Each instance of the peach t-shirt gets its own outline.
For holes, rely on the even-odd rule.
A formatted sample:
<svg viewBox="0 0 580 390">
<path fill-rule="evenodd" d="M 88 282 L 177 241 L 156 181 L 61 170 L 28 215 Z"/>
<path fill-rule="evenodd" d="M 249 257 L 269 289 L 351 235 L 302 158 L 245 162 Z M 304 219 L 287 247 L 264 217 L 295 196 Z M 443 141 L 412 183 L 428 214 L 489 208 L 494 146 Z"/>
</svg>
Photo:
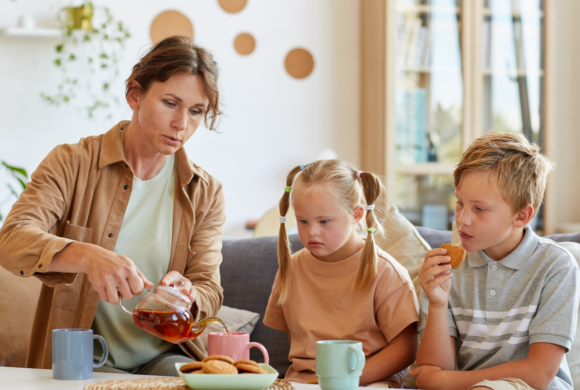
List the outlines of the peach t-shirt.
<svg viewBox="0 0 580 390">
<path fill-rule="evenodd" d="M 351 288 L 355 280 L 362 250 L 342 261 L 329 263 L 318 260 L 306 248 L 292 255 L 293 271 L 291 280 L 289 297 L 282 306 L 277 305 L 279 294 L 279 275 L 277 275 L 269 301 L 264 320 L 264 324 L 274 329 L 289 332 L 290 342 L 289 358 L 292 362 L 285 379 L 305 383 L 317 378 L 315 374 L 315 345 L 318 340 L 352 340 L 362 342 L 367 359 L 385 348 L 401 331 L 414 322 L 418 322 L 418 303 L 412 282 L 406 269 L 387 253 L 376 247 L 379 256 L 378 265 L 378 274 L 364 290 L 358 290 L 351 294 Z M 385 379 L 391 386 L 398 387 L 402 384 L 407 370 Z"/>
</svg>

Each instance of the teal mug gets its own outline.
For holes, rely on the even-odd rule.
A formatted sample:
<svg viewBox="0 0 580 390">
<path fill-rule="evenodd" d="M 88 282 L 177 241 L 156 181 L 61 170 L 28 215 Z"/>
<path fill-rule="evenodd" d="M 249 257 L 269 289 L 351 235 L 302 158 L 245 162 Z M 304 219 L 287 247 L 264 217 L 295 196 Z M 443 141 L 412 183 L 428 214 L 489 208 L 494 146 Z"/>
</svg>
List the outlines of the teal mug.
<svg viewBox="0 0 580 390">
<path fill-rule="evenodd" d="M 316 342 L 316 374 L 319 379 L 319 385 L 322 390 L 352 390 L 358 388 L 360 379 L 365 363 L 365 357 L 361 342 L 336 340 L 329 340 Z"/>
</svg>

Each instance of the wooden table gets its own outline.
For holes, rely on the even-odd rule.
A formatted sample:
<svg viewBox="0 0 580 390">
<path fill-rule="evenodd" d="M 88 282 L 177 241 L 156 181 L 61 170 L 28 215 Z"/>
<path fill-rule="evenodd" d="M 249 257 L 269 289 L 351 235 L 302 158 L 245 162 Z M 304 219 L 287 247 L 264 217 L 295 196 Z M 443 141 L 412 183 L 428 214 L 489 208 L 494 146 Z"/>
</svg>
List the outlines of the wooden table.
<svg viewBox="0 0 580 390">
<path fill-rule="evenodd" d="M 82 390 L 85 385 L 89 383 L 111 380 L 133 379 L 151 377 L 140 375 L 101 373 L 95 372 L 92 379 L 88 380 L 54 380 L 52 377 L 52 370 L 46 369 L 32 369 L 22 368 L 0 367 L 0 390 Z M 296 390 L 320 390 L 319 385 L 313 385 L 293 383 Z M 358 387 L 363 390 L 368 388 Z"/>
</svg>

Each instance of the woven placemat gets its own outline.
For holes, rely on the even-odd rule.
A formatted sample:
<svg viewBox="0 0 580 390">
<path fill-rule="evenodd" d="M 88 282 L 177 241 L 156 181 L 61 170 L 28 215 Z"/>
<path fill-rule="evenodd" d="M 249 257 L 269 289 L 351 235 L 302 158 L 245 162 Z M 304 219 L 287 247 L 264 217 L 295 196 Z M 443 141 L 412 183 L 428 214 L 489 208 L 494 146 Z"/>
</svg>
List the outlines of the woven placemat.
<svg viewBox="0 0 580 390">
<path fill-rule="evenodd" d="M 88 384 L 84 388 L 83 390 L 190 390 L 180 377 L 156 377 L 154 378 L 145 378 L 121 380 L 116 380 L 104 381 Z M 295 390 L 291 383 L 282 379 L 278 379 L 266 390 Z"/>
</svg>

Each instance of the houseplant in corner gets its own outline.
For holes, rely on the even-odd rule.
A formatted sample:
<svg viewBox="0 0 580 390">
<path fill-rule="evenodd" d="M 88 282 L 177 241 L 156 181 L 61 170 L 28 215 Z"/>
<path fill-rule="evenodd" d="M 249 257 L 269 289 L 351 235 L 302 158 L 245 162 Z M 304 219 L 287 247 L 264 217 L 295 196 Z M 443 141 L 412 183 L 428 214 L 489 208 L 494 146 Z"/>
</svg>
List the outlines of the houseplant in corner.
<svg viewBox="0 0 580 390">
<path fill-rule="evenodd" d="M 55 46 L 56 57 L 52 63 L 62 72 L 62 77 L 55 93 L 41 93 L 41 97 L 48 103 L 57 106 L 74 102 L 85 110 L 90 119 L 98 115 L 111 118 L 110 110 L 114 104 L 120 104 L 118 97 L 113 94 L 110 87 L 119 75 L 118 64 L 123 52 L 125 41 L 131 36 L 126 26 L 120 21 L 115 19 L 109 9 L 103 6 L 95 6 L 90 1 L 78 7 L 65 7 L 59 14 L 59 19 L 63 35 L 62 41 Z"/>
<path fill-rule="evenodd" d="M 9 165 L 4 161 L 0 160 L 0 171 L 8 170 L 9 175 L 10 175 L 18 182 L 20 187 L 24 190 L 26 189 L 26 181 L 28 177 L 26 170 L 22 168 Z M 4 199 L 0 200 L 0 207 L 14 196 L 18 199 L 20 190 L 18 191 L 9 183 L 6 184 L 10 192 L 8 196 Z M 3 216 L 0 209 L 0 222 L 4 221 L 3 220 Z"/>
</svg>

